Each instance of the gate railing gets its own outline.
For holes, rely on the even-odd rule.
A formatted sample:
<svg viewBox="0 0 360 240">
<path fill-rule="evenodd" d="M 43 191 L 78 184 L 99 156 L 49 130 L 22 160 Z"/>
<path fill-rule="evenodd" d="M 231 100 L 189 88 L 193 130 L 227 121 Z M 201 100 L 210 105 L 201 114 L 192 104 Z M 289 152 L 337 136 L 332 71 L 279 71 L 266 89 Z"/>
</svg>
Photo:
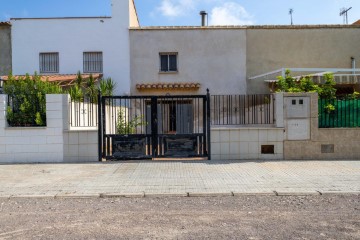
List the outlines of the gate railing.
<svg viewBox="0 0 360 240">
<path fill-rule="evenodd" d="M 102 155 L 98 158 L 115 159 L 150 158 L 173 157 L 206 157 L 210 156 L 210 116 L 209 93 L 208 95 L 184 96 L 123 96 L 101 97 L 101 107 L 99 117 L 101 119 L 99 126 L 99 136 Z"/>
<path fill-rule="evenodd" d="M 270 94 L 263 94 L 259 95 L 211 95 L 211 125 L 266 125 L 275 123 L 275 114 L 274 95 Z"/>
<path fill-rule="evenodd" d="M 81 100 L 75 101 L 70 99 L 69 104 L 69 123 L 71 127 L 79 127 L 83 128 L 88 127 L 97 127 L 98 125 L 98 105 L 97 101 L 98 99 L 91 98 L 84 96 Z"/>
</svg>

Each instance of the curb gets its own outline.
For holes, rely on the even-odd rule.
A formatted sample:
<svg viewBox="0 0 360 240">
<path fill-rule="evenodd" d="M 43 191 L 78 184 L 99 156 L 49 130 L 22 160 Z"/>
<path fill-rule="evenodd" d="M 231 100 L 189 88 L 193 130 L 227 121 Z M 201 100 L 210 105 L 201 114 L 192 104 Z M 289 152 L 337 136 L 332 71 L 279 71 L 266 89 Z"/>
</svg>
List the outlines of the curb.
<svg viewBox="0 0 360 240">
<path fill-rule="evenodd" d="M 322 191 L 296 192 L 274 191 L 270 192 L 221 192 L 197 192 L 175 193 L 148 193 L 144 192 L 136 193 L 110 193 L 88 194 L 67 194 L 45 195 L 8 195 L 0 196 L 0 200 L 3 199 L 9 200 L 10 199 L 62 199 L 85 199 L 108 198 L 155 198 L 178 197 L 229 197 L 233 196 L 237 197 L 246 196 L 281 196 L 320 196 L 343 195 L 360 195 L 360 191 L 348 192 Z"/>
<path fill-rule="evenodd" d="M 103 193 L 99 194 L 99 197 L 102 198 L 144 198 L 145 196 L 145 192 L 140 192 L 142 193 Z"/>
<path fill-rule="evenodd" d="M 201 192 L 197 193 L 189 192 L 188 195 L 188 197 L 213 197 L 230 196 L 234 196 L 233 193 L 233 192 L 218 193 L 214 192 Z"/>
<path fill-rule="evenodd" d="M 286 192 L 278 191 L 274 191 L 275 195 L 278 196 L 305 196 L 318 195 L 322 195 L 321 193 L 317 191 L 303 192 Z"/>
<path fill-rule="evenodd" d="M 233 196 L 276 196 L 276 194 L 272 191 L 270 192 L 233 192 Z"/>
<path fill-rule="evenodd" d="M 99 198 L 100 196 L 100 194 L 86 194 L 82 195 L 76 194 L 57 194 L 56 196 L 55 194 L 55 199 L 84 199 Z"/>
<path fill-rule="evenodd" d="M 154 198 L 171 197 L 189 197 L 189 193 L 162 193 L 156 194 L 158 193 L 148 193 L 150 194 L 145 193 L 145 197 Z"/>
</svg>

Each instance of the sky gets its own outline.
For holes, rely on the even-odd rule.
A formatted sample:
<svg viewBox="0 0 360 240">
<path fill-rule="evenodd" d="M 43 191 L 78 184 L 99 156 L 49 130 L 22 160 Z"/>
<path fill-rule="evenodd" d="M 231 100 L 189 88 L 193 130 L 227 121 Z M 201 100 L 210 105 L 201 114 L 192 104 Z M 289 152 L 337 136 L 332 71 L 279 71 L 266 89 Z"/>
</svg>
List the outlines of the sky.
<svg viewBox="0 0 360 240">
<path fill-rule="evenodd" d="M 285 25 L 290 24 L 290 19 L 289 10 L 293 8 L 293 20 L 294 24 L 343 24 L 343 17 L 339 17 L 340 9 L 352 7 L 348 15 L 349 23 L 352 23 L 360 19 L 360 0 L 135 0 L 135 2 L 141 26 L 197 26 L 201 24 L 199 12 L 203 10 L 207 11 L 209 15 L 209 25 Z M 0 0 L 0 21 L 6 21 L 10 18 L 45 17 L 72 17 L 95 16 L 111 16 L 111 0 Z"/>
</svg>

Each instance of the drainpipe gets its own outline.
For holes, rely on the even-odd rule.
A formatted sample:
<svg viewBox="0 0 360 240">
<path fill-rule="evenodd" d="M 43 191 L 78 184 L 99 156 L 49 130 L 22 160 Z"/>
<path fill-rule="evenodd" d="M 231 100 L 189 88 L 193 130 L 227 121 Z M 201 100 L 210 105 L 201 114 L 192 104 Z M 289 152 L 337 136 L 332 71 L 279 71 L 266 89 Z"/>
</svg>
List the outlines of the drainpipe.
<svg viewBox="0 0 360 240">
<path fill-rule="evenodd" d="M 354 75 L 355 73 L 356 65 L 356 61 L 354 57 L 351 57 L 351 61 L 353 72 Z"/>
</svg>

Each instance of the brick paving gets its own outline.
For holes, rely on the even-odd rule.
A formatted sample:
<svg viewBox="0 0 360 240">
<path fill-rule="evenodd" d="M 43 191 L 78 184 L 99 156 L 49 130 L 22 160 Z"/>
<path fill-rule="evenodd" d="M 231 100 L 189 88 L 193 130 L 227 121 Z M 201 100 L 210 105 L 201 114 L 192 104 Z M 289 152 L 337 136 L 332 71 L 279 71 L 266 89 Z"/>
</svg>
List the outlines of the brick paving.
<svg viewBox="0 0 360 240">
<path fill-rule="evenodd" d="M 169 162 L 131 161 L 124 162 L 85 164 L 50 164 L 0 165 L 0 197 L 34 196 L 57 197 L 70 196 L 96 196 L 100 194 L 137 196 L 163 194 L 185 195 L 214 194 L 234 194 L 253 193 L 274 194 L 274 190 L 277 194 L 315 194 L 332 192 L 337 193 L 360 193 L 360 161 L 251 161 L 247 162 L 229 161 L 173 161 Z"/>
</svg>

